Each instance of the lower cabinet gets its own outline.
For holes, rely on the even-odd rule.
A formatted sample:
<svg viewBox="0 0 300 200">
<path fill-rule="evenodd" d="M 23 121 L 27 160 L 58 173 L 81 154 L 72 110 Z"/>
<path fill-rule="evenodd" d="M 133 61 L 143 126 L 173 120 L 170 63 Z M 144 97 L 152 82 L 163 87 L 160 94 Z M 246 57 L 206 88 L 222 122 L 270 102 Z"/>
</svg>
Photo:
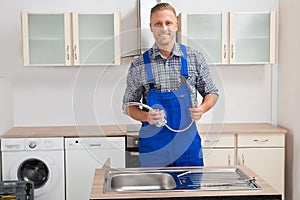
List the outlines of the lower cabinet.
<svg viewBox="0 0 300 200">
<path fill-rule="evenodd" d="M 259 133 L 223 133 L 215 134 L 209 133 L 205 135 L 201 135 L 202 139 L 204 166 L 232 166 L 237 165 L 246 166 L 256 173 L 260 177 L 262 178 L 279 192 L 282 194 L 284 200 L 285 172 L 285 132 L 278 133 L 263 132 Z"/>
<path fill-rule="evenodd" d="M 233 166 L 234 164 L 234 149 L 232 148 L 221 148 L 205 149 L 204 147 L 203 151 L 204 159 L 204 165 L 207 166 Z"/>
<path fill-rule="evenodd" d="M 234 165 L 234 151 L 235 153 L 234 147 L 235 139 L 234 134 L 224 134 L 210 133 L 203 136 L 202 137 L 203 145 L 202 143 L 203 149 L 204 166 L 230 166 Z"/>
<path fill-rule="evenodd" d="M 283 198 L 284 200 L 285 166 L 285 134 L 242 134 L 238 135 L 237 154 L 237 164 L 247 166 L 259 176 L 271 185 L 278 191 L 283 194 Z"/>
</svg>

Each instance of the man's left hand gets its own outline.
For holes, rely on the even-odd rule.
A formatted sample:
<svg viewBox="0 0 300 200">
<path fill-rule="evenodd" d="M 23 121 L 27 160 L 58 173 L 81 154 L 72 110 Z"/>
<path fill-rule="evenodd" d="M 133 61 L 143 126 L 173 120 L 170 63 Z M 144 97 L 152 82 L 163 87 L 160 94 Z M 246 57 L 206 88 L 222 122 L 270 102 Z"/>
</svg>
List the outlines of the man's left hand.
<svg viewBox="0 0 300 200">
<path fill-rule="evenodd" d="M 196 121 L 200 120 L 200 119 L 202 116 L 204 112 L 202 106 L 200 105 L 196 102 L 195 101 L 193 108 L 189 108 L 190 112 L 191 118 L 193 121 Z"/>
</svg>

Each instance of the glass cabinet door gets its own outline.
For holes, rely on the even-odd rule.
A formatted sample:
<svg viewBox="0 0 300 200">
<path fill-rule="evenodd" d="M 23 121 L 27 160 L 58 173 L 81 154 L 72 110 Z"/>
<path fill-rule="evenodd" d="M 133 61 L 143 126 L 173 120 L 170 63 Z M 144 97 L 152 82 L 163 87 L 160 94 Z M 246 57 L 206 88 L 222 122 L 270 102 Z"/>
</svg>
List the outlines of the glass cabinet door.
<svg viewBox="0 0 300 200">
<path fill-rule="evenodd" d="M 115 58 L 120 55 L 116 55 L 116 45 L 118 45 L 118 40 L 119 36 L 116 32 L 118 28 L 118 26 L 114 24 L 118 21 L 116 14 L 83 14 L 73 13 L 73 24 L 74 44 L 73 48 L 74 52 L 74 65 L 86 65 L 109 64 L 115 64 Z"/>
<path fill-rule="evenodd" d="M 24 66 L 62 66 L 85 65 L 94 65 L 111 64 L 118 65 L 121 63 L 120 28 L 120 13 L 116 12 L 112 14 L 90 14 L 64 13 L 60 14 L 32 13 L 22 12 L 21 16 L 22 20 L 23 55 L 23 60 Z"/>
<path fill-rule="evenodd" d="M 195 14 L 189 14 L 181 13 L 178 17 L 179 25 L 179 29 L 177 35 L 177 40 L 178 42 L 192 47 L 201 51 L 204 55 L 207 63 L 213 64 L 220 64 L 229 62 L 227 54 L 228 49 L 227 46 L 227 25 L 228 14 L 224 13 L 209 13 L 201 14 L 203 13 Z"/>
<path fill-rule="evenodd" d="M 187 22 L 188 20 L 187 26 L 187 44 L 197 49 L 201 50 L 205 57 L 208 63 L 222 63 L 222 14 L 192 14 L 187 16 Z"/>
<path fill-rule="evenodd" d="M 67 64 L 66 57 L 65 59 L 66 54 L 65 47 L 70 48 L 69 44 L 68 37 L 65 32 L 66 21 L 66 17 L 64 13 L 60 14 L 44 14 L 22 13 L 22 23 L 23 41 L 23 45 L 24 65 L 26 66 L 30 65 L 31 66 L 58 65 L 63 65 Z M 70 60 L 70 57 L 67 58 Z"/>
<path fill-rule="evenodd" d="M 274 58 L 273 53 L 274 49 L 273 44 L 274 35 L 275 31 L 272 27 L 274 27 L 274 16 L 270 12 L 258 13 L 230 13 L 230 23 L 231 31 L 230 29 L 231 52 L 230 63 L 272 63 Z"/>
</svg>

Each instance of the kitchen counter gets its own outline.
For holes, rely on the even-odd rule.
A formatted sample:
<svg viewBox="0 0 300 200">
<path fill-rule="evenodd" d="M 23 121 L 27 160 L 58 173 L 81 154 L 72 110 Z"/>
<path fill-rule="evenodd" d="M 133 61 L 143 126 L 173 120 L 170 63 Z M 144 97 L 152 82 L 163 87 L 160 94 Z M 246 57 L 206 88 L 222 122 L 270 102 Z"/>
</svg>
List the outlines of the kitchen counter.
<svg viewBox="0 0 300 200">
<path fill-rule="evenodd" d="M 124 125 L 104 125 L 98 126 L 94 125 L 96 126 L 52 126 L 30 127 L 14 127 L 1 136 L 3 138 L 10 138 L 31 137 L 92 137 L 97 136 L 125 136 L 126 134 L 126 126 Z"/>
<path fill-rule="evenodd" d="M 166 199 L 194 199 L 209 200 L 213 199 L 226 200 L 231 200 L 235 199 L 244 200 L 279 200 L 281 199 L 281 194 L 274 189 L 267 183 L 248 168 L 246 167 L 238 166 L 242 171 L 250 177 L 256 177 L 256 183 L 262 187 L 262 190 L 242 190 L 220 191 L 199 190 L 183 191 L 174 191 L 152 192 L 142 192 L 120 193 L 103 193 L 104 180 L 105 174 L 105 168 L 95 170 L 94 179 L 90 196 L 90 200 L 117 199 Z M 122 170 L 121 168 L 116 170 Z"/>
<path fill-rule="evenodd" d="M 96 125 L 94 126 L 52 126 L 30 127 L 14 127 L 6 132 L 0 137 L 5 138 L 9 138 L 32 137 L 82 137 L 113 136 L 117 136 L 136 135 L 139 133 L 133 132 L 127 133 L 127 125 Z M 273 133 L 287 133 L 287 130 L 267 123 L 228 123 L 224 124 L 201 124 L 197 126 L 201 135 L 204 135 L 208 133 L 220 133 L 224 134 L 233 133 L 237 134 L 250 133 L 266 133 L 264 134 Z"/>
</svg>

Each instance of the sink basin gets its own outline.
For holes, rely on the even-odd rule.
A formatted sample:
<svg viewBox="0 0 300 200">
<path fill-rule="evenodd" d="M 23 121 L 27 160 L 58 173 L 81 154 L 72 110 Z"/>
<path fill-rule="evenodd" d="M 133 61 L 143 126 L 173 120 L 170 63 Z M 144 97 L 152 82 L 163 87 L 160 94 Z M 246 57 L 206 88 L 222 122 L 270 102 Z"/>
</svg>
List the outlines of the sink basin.
<svg viewBox="0 0 300 200">
<path fill-rule="evenodd" d="M 176 183 L 174 179 L 171 175 L 166 173 L 152 172 L 127 172 L 123 173 L 115 172 L 116 173 L 110 172 L 111 173 L 112 173 L 106 185 L 107 187 L 104 188 L 105 192 L 124 192 L 143 191 L 164 190 L 168 190 L 176 188 Z"/>
<path fill-rule="evenodd" d="M 251 178 L 237 168 L 166 168 L 163 169 L 156 169 L 146 170 L 142 169 L 138 170 L 130 170 L 128 169 L 119 171 L 115 170 L 107 170 L 105 176 L 104 189 L 104 193 L 131 192 L 160 192 L 167 191 L 200 190 L 256 190 L 261 188 L 255 181 L 255 177 Z"/>
</svg>

